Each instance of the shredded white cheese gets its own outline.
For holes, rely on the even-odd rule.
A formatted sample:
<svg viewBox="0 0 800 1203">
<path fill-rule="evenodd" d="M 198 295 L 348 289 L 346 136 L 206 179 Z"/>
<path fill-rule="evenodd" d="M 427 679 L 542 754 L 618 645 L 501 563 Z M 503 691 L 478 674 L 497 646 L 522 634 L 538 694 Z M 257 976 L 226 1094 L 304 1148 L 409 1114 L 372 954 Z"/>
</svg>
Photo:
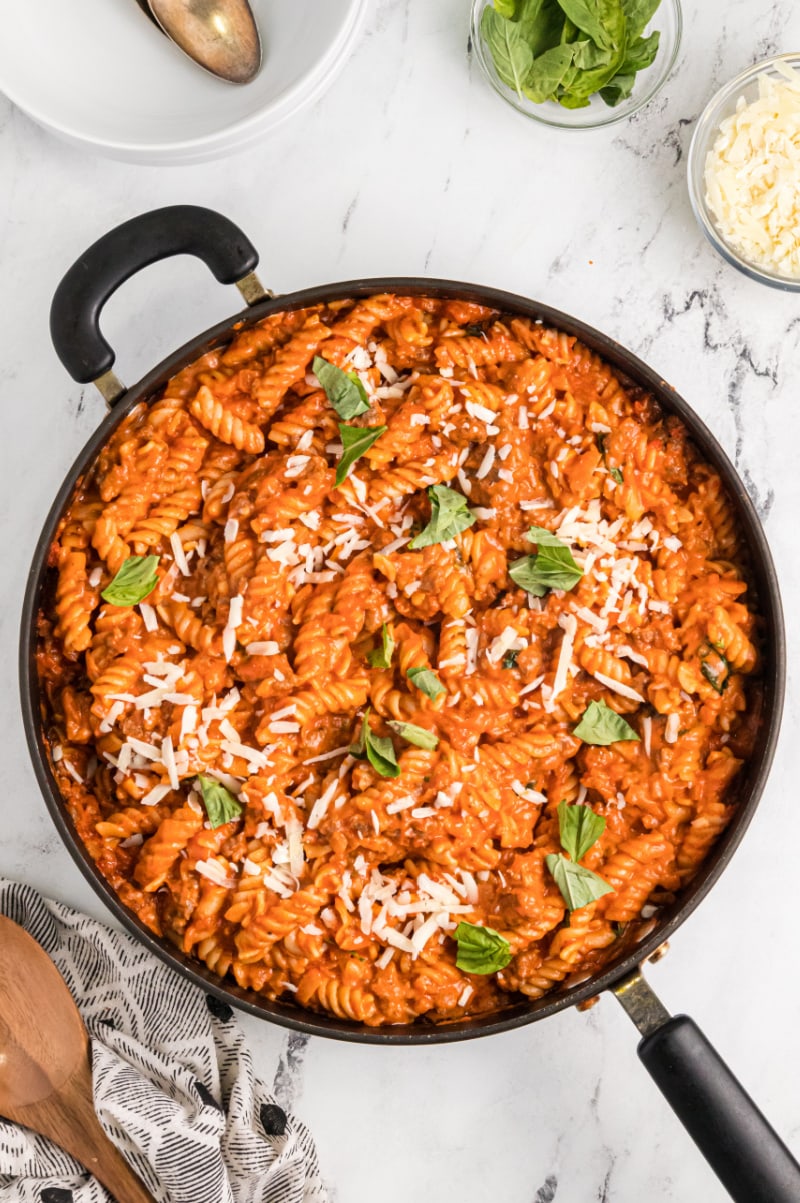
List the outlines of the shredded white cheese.
<svg viewBox="0 0 800 1203">
<path fill-rule="evenodd" d="M 279 654 L 280 649 L 279 644 L 275 641 L 256 641 L 246 645 L 246 653 L 251 656 L 261 655 L 264 656 L 273 656 Z"/>
<path fill-rule="evenodd" d="M 139 608 L 145 627 L 148 632 L 155 632 L 158 628 L 158 624 L 156 610 L 150 605 L 143 602 L 139 604 Z"/>
<path fill-rule="evenodd" d="M 665 742 L 669 744 L 673 744 L 677 741 L 680 728 L 680 715 L 677 713 L 672 713 L 667 716 L 664 735 Z"/>
<path fill-rule="evenodd" d="M 631 687 L 599 672 L 596 672 L 592 674 L 598 681 L 609 689 L 632 701 L 636 701 L 643 703 L 645 700 L 643 696 Z"/>
<path fill-rule="evenodd" d="M 230 662 L 236 647 L 236 632 L 242 621 L 244 599 L 240 594 L 230 599 L 228 619 L 222 634 L 223 650 L 226 662 Z"/>
<path fill-rule="evenodd" d="M 707 203 L 722 239 L 747 261 L 788 278 L 800 278 L 800 75 L 781 63 L 778 68 L 782 78 L 764 74 L 758 79 L 758 97 L 748 102 L 744 96 L 739 97 L 735 112 L 721 122 L 717 138 L 706 158 L 704 179 Z"/>
<path fill-rule="evenodd" d="M 180 536 L 174 531 L 170 538 L 171 549 L 172 549 L 174 561 L 182 575 L 188 577 L 190 573 L 188 562 Z"/>
</svg>

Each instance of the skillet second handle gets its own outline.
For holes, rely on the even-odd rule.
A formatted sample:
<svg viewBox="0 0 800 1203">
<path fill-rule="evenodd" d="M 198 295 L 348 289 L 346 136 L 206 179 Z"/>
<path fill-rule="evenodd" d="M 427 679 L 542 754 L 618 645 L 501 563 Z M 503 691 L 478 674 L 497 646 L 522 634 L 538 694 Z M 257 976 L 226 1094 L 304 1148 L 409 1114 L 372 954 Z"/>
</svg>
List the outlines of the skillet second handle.
<svg viewBox="0 0 800 1203">
<path fill-rule="evenodd" d="M 50 320 L 51 337 L 58 356 L 72 378 L 81 383 L 95 382 L 111 405 L 123 389 L 111 371 L 116 356 L 100 330 L 102 309 L 119 286 L 140 270 L 157 261 L 186 253 L 202 259 L 220 283 L 238 285 L 249 305 L 268 295 L 253 274 L 259 258 L 254 246 L 234 223 L 214 210 L 192 205 L 177 205 L 151 211 L 132 218 L 99 238 L 70 268 L 57 287 L 51 307 Z"/>
<path fill-rule="evenodd" d="M 670 1017 L 639 973 L 614 988 L 619 1000 L 645 1034 L 638 1047 L 640 1059 L 730 1195 L 738 1203 L 798 1203 L 800 1199 L 800 1165 L 694 1021 L 685 1015 Z"/>
</svg>

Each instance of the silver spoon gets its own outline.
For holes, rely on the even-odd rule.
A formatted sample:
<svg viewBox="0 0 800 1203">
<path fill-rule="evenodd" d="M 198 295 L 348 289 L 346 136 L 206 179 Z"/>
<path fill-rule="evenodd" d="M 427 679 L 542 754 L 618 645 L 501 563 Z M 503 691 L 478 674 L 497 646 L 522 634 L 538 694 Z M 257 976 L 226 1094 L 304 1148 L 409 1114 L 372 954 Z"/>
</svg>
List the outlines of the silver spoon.
<svg viewBox="0 0 800 1203">
<path fill-rule="evenodd" d="M 248 0 L 136 0 L 139 5 L 180 49 L 201 66 L 218 77 L 234 83 L 248 83 L 257 75 L 262 63 L 262 49 L 257 26 Z"/>
</svg>

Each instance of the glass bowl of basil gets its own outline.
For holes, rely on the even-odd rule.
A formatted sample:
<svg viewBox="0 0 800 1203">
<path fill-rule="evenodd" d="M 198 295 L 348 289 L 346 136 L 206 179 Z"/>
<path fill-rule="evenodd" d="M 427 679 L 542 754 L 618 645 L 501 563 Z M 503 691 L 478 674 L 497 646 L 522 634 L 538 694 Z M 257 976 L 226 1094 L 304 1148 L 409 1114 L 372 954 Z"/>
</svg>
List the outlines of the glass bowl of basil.
<svg viewBox="0 0 800 1203">
<path fill-rule="evenodd" d="M 474 0 L 471 15 L 471 42 L 482 69 L 496 92 L 522 114 L 553 127 L 586 129 L 608 125 L 627 118 L 651 100 L 669 76 L 677 56 L 682 32 L 681 0 Z"/>
</svg>

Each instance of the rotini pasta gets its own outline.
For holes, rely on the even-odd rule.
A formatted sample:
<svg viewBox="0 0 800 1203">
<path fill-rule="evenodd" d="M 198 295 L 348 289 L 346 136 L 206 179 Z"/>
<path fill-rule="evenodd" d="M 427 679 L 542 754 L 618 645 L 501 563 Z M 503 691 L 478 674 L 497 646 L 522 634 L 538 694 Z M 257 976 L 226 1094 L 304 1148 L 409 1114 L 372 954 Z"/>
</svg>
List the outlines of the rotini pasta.
<svg viewBox="0 0 800 1203">
<path fill-rule="evenodd" d="M 241 986 L 370 1025 L 451 1020 L 501 1009 L 515 994 L 535 998 L 594 972 L 690 879 L 733 813 L 730 783 L 753 748 L 760 645 L 734 512 L 716 471 L 698 457 L 681 422 L 565 333 L 461 300 L 377 296 L 272 315 L 180 372 L 152 404 L 136 406 L 105 447 L 62 520 L 50 561 L 58 575 L 51 606 L 40 615 L 39 671 L 47 702 L 53 769 L 78 832 L 112 886 L 150 927 Z M 571 911 L 547 861 L 561 850 L 558 807 L 589 806 L 606 824 L 584 859 L 608 891 Z M 470 973 L 456 965 L 456 929 L 461 922 L 493 929 L 508 948 L 508 963 L 495 972 Z M 540 588 L 520 582 L 519 563 L 548 536 L 572 564 L 572 579 Z M 157 557 L 155 587 L 132 606 L 103 599 L 115 576 L 138 557 Z M 602 704 L 633 734 L 590 745 L 576 732 L 591 703 Z M 346 417 L 317 374 L 321 355 L 361 401 Z M 366 438 L 347 475 L 337 467 L 346 446 Z"/>
</svg>

